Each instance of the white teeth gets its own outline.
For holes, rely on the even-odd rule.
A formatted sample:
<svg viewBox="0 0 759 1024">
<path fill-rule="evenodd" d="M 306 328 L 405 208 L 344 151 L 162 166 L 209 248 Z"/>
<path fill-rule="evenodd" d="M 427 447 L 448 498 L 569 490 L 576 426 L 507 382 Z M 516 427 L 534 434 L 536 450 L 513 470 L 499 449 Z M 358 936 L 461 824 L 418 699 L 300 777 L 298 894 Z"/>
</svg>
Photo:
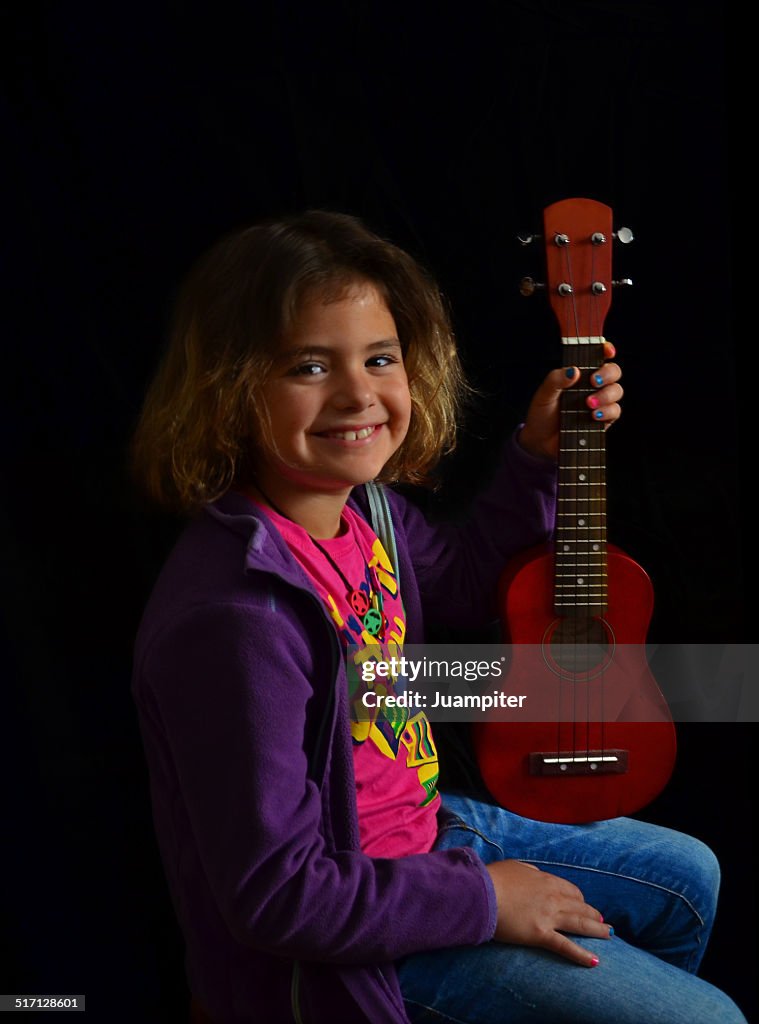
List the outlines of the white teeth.
<svg viewBox="0 0 759 1024">
<path fill-rule="evenodd" d="M 368 427 L 357 431 L 348 431 L 340 433 L 336 432 L 328 434 L 330 437 L 352 441 L 365 438 L 371 435 L 375 428 L 373 427 Z"/>
</svg>

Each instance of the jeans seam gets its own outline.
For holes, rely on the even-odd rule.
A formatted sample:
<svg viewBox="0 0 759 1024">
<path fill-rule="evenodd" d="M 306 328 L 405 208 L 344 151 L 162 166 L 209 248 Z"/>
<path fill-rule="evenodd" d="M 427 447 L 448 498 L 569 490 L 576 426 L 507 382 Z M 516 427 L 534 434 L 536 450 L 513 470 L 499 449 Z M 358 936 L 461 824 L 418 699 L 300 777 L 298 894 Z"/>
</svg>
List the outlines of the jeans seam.
<svg viewBox="0 0 759 1024">
<path fill-rule="evenodd" d="M 476 835 L 481 839 L 489 846 L 499 851 L 505 859 L 505 853 L 501 845 L 497 843 L 479 830 L 463 821 L 457 821 L 446 825 L 438 832 L 438 837 L 452 830 L 459 829 Z"/>
<path fill-rule="evenodd" d="M 604 875 L 616 877 L 631 881 L 663 891 L 682 900 L 698 920 L 702 928 L 705 922 L 693 903 L 681 893 L 666 886 L 647 880 L 617 872 L 605 870 L 588 866 L 549 860 L 541 860 L 530 858 L 521 858 L 533 864 L 543 864 L 552 866 L 591 872 Z"/>
<path fill-rule="evenodd" d="M 411 1006 L 424 1010 L 426 1014 L 434 1015 L 437 1020 L 447 1022 L 450 1024 L 467 1024 L 463 1021 L 458 1018 L 453 1017 L 446 1013 L 443 1013 L 413 999 L 409 998 L 404 998 L 404 1002 Z"/>
<path fill-rule="evenodd" d="M 557 861 L 532 859 L 525 858 L 526 862 L 554 867 L 560 867 L 594 873 L 619 878 L 662 891 L 680 900 L 684 903 L 699 922 L 699 926 L 696 930 L 695 939 L 699 947 L 702 945 L 701 932 L 705 925 L 703 918 L 693 903 L 683 894 L 666 886 L 647 880 L 620 873 L 582 865 Z M 689 970 L 697 952 L 693 949 L 688 959 L 688 968 Z"/>
</svg>

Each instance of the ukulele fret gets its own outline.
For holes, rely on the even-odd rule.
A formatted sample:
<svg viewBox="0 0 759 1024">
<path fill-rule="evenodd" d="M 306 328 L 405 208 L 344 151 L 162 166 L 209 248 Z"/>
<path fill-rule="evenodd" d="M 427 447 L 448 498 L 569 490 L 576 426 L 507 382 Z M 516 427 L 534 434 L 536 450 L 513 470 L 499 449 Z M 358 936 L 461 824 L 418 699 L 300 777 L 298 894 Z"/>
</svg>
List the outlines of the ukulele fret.
<svg viewBox="0 0 759 1024">
<path fill-rule="evenodd" d="M 586 571 L 589 569 L 594 569 L 605 568 L 597 563 L 579 562 L 568 561 L 562 563 L 561 568 L 568 571 L 555 573 L 556 579 L 575 577 L 590 578 L 596 576 L 606 578 L 608 574 L 605 572 L 596 573 Z"/>
<path fill-rule="evenodd" d="M 564 590 L 571 593 L 558 594 L 557 597 L 572 597 L 574 592 L 574 597 L 597 597 L 602 601 L 607 595 L 606 587 L 600 587 L 595 591 L 585 590 L 581 587 L 575 585 L 564 587 Z M 555 585 L 560 592 L 563 585 L 559 583 Z"/>
<path fill-rule="evenodd" d="M 561 568 L 569 571 L 560 572 L 555 574 L 556 579 L 577 577 L 584 578 L 591 578 L 595 576 L 606 579 L 608 575 L 606 572 L 596 573 L 586 571 L 590 569 L 604 568 L 598 564 L 577 562 L 566 562 L 561 565 Z"/>
<path fill-rule="evenodd" d="M 569 602 L 555 601 L 554 605 L 556 609 L 565 608 L 574 608 L 578 607 L 583 608 L 597 608 L 603 611 L 607 610 L 605 601 L 595 602 L 573 601 Z"/>
<path fill-rule="evenodd" d="M 586 573 L 583 578 L 592 578 L 596 577 L 601 578 L 606 578 L 607 573 L 603 572 L 604 573 Z M 570 578 L 576 574 L 570 573 L 558 573 L 556 578 Z M 577 583 L 582 583 L 578 578 Z M 560 584 L 558 585 L 562 586 L 565 584 Z"/>
</svg>

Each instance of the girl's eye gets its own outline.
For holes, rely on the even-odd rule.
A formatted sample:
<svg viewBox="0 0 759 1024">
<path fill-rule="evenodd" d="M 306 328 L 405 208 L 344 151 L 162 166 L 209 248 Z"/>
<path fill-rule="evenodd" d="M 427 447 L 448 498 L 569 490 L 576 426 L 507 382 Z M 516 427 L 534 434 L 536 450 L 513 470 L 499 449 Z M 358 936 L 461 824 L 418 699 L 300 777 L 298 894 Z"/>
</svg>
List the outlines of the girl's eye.
<svg viewBox="0 0 759 1024">
<path fill-rule="evenodd" d="M 321 364 L 313 362 L 306 362 L 293 367 L 290 373 L 296 376 L 315 376 L 320 374 L 324 371 L 324 367 Z"/>
<path fill-rule="evenodd" d="M 389 354 L 384 354 L 373 357 L 366 362 L 368 366 L 384 367 L 398 362 L 398 358 Z"/>
</svg>

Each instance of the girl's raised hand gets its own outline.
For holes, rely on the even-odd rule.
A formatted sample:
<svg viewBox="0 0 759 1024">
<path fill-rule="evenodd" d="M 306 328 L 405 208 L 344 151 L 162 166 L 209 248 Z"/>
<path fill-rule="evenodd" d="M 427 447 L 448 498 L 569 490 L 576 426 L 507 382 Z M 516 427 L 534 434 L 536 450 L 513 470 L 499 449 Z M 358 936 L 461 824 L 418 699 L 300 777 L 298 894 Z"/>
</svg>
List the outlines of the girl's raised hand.
<svg viewBox="0 0 759 1024">
<path fill-rule="evenodd" d="M 537 456 L 556 460 L 558 456 L 560 398 L 563 391 L 573 386 L 581 378 L 577 367 L 556 369 L 549 373 L 536 392 L 531 402 L 523 428 L 519 435 L 519 443 L 527 451 Z M 621 368 L 615 362 L 606 362 L 591 374 L 591 383 L 596 389 L 595 393 L 587 398 L 588 415 L 607 427 L 621 416 L 620 402 L 624 391 L 618 382 L 621 377 Z M 615 354 L 614 345 L 604 341 L 605 358 L 611 359 Z"/>
<path fill-rule="evenodd" d="M 576 886 L 564 879 L 517 860 L 503 860 L 486 865 L 494 885 L 498 909 L 497 923 L 494 940 L 519 945 L 540 947 L 554 952 L 582 966 L 591 967 L 598 965 L 598 957 L 571 940 L 563 932 L 607 939 L 613 932 L 596 909 L 585 903 L 582 893 Z"/>
</svg>

